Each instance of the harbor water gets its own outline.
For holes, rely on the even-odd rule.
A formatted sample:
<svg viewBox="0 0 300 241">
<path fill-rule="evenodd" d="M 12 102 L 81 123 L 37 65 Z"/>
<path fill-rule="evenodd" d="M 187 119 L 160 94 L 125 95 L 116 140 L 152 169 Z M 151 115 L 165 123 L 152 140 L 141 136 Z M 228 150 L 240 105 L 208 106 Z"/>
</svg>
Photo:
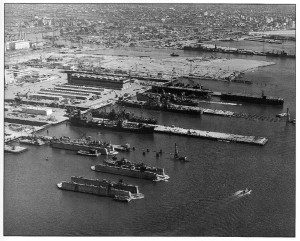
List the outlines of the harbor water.
<svg viewBox="0 0 300 241">
<path fill-rule="evenodd" d="M 68 181 L 72 175 L 95 179 L 106 179 L 118 181 L 119 176 L 92 171 L 90 167 L 105 160 L 106 156 L 92 157 L 78 156 L 75 152 L 52 148 L 48 146 L 29 146 L 28 151 L 21 154 L 5 154 L 4 169 L 4 235 L 34 235 L 133 236 L 214 236 L 289 237 L 295 235 L 295 125 L 281 122 L 204 115 L 196 116 L 130 108 L 125 108 L 138 115 L 157 118 L 159 124 L 172 125 L 188 128 L 237 134 L 261 136 L 270 139 L 264 147 L 161 134 L 140 134 L 76 127 L 64 123 L 50 128 L 40 133 L 58 137 L 65 136 L 80 138 L 83 134 L 115 144 L 129 143 L 136 150 L 129 153 L 119 153 L 119 157 L 124 157 L 135 162 L 143 162 L 148 165 L 162 167 L 170 178 L 168 182 L 154 182 L 126 177 L 121 178 L 127 183 L 138 185 L 145 198 L 141 200 L 134 200 L 127 204 L 112 201 L 110 198 L 59 190 L 56 184 L 62 181 Z M 275 62 L 277 64 L 244 73 L 244 78 L 253 81 L 253 85 L 202 80 L 198 82 L 205 87 L 215 91 L 250 93 L 259 95 L 263 89 L 265 94 L 285 98 L 284 106 L 278 107 L 242 103 L 235 105 L 201 102 L 200 106 L 210 108 L 228 110 L 260 116 L 274 117 L 289 108 L 293 119 L 296 113 L 295 59 L 274 58 L 262 56 L 248 56 L 205 53 L 194 51 L 180 51 L 180 56 L 209 56 L 213 54 L 222 57 L 258 59 Z M 180 155 L 186 156 L 191 162 L 183 163 L 173 159 L 174 146 L 177 142 Z M 250 195 L 240 196 L 235 193 L 246 188 L 253 190 Z M 146 53 L 168 56 L 171 51 L 157 51 Z M 156 151 L 164 151 L 160 157 L 156 157 Z"/>
</svg>

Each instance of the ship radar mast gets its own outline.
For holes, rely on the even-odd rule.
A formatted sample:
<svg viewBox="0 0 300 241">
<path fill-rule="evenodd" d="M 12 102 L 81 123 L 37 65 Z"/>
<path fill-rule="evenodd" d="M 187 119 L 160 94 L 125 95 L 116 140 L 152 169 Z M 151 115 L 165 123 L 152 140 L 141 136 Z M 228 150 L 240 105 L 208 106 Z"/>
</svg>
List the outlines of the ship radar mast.
<svg viewBox="0 0 300 241">
<path fill-rule="evenodd" d="M 175 142 L 175 147 L 174 158 L 177 159 L 178 157 L 178 148 L 176 143 Z"/>
<path fill-rule="evenodd" d="M 290 122 L 290 117 L 289 108 L 287 108 L 286 117 L 286 122 Z"/>
</svg>

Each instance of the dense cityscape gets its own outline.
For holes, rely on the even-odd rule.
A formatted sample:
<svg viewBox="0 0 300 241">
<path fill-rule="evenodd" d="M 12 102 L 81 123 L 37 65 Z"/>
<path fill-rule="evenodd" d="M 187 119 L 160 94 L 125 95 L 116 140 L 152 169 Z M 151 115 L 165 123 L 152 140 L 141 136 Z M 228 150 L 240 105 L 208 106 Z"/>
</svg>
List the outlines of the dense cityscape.
<svg viewBox="0 0 300 241">
<path fill-rule="evenodd" d="M 4 105 L 4 236 L 178 236 L 251 237 L 295 237 L 295 141 L 296 107 L 295 102 L 296 16 L 295 5 L 239 4 L 67 4 L 6 4 L 4 6 L 5 19 L 4 28 L 4 86 L 5 90 Z"/>
</svg>

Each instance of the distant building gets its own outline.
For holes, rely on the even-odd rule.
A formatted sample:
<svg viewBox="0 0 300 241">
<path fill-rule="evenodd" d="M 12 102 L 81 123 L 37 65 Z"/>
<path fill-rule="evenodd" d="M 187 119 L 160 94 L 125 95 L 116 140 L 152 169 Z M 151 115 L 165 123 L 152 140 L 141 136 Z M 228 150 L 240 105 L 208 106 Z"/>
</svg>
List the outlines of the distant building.
<svg viewBox="0 0 300 241">
<path fill-rule="evenodd" d="M 44 17 L 42 20 L 44 26 L 51 26 L 52 24 L 52 19 Z"/>
</svg>

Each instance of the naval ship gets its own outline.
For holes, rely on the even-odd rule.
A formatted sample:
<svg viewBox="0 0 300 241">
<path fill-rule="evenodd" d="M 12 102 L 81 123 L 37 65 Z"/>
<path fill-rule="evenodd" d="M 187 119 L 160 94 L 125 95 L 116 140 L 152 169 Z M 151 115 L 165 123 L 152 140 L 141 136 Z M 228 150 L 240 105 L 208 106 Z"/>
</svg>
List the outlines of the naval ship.
<svg viewBox="0 0 300 241">
<path fill-rule="evenodd" d="M 74 139 L 73 140 L 69 137 L 66 137 L 56 138 L 54 136 L 50 142 L 50 145 L 54 148 L 64 149 L 68 150 L 79 151 L 86 151 L 95 150 L 103 155 L 115 155 L 119 153 L 113 149 L 115 148 L 110 143 L 102 142 L 97 140 L 93 140 L 89 137 L 85 139 L 84 138 Z"/>
<path fill-rule="evenodd" d="M 165 180 L 169 179 L 169 176 L 165 174 L 164 170 L 163 168 L 153 167 L 148 166 L 142 163 L 134 163 L 124 158 L 120 159 L 122 160 L 105 160 L 103 164 L 98 164 L 91 167 L 91 169 L 95 171 L 114 174 L 118 175 L 122 175 L 137 178 L 146 179 L 154 181 L 158 181 Z"/>
<path fill-rule="evenodd" d="M 96 119 L 92 117 L 92 113 L 89 111 L 78 111 L 78 112 L 71 114 L 69 118 L 69 122 L 74 125 L 79 126 L 90 127 L 102 129 L 108 129 L 118 131 L 125 131 L 144 134 L 152 134 L 154 131 L 155 126 L 141 123 L 129 122 L 120 119 L 116 121 L 106 120 L 102 119 L 100 120 L 96 120 Z"/>
</svg>

